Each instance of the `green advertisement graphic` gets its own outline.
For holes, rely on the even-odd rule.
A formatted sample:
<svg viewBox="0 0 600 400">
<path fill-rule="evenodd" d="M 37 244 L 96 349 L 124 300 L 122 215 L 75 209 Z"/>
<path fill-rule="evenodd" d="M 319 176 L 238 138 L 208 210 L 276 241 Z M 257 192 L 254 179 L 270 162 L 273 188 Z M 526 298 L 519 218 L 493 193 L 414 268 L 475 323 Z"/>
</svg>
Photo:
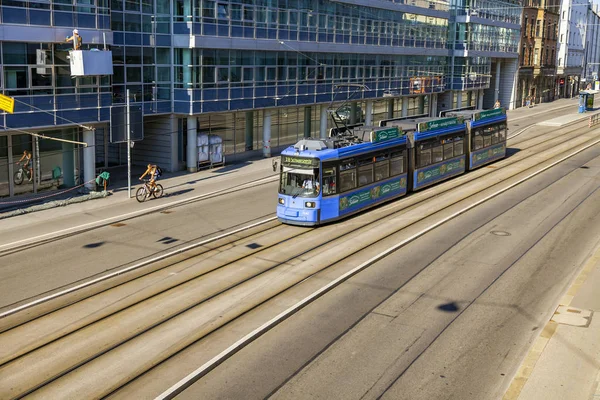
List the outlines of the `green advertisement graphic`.
<svg viewBox="0 0 600 400">
<path fill-rule="evenodd" d="M 506 114 L 506 112 L 505 108 L 497 108 L 499 109 L 495 109 L 483 111 L 474 114 L 474 121 L 478 121 L 482 119 L 486 119 Z"/>
<path fill-rule="evenodd" d="M 452 117 L 448 118 L 444 118 L 428 122 L 423 122 L 418 124 L 418 132 L 424 132 L 444 128 L 456 125 L 462 124 L 462 118 L 456 117 Z"/>
<path fill-rule="evenodd" d="M 435 166 L 419 172 L 417 175 L 417 184 L 419 184 L 430 181 L 434 181 L 443 176 L 452 173 L 456 170 L 462 170 L 464 167 L 464 159 L 463 158 L 455 160 Z"/>
<path fill-rule="evenodd" d="M 505 151 L 505 145 L 503 144 L 498 146 L 490 148 L 486 150 L 485 149 L 472 155 L 472 161 L 473 165 L 479 164 L 483 161 L 493 158 L 501 154 Z"/>
<path fill-rule="evenodd" d="M 393 139 L 401 137 L 404 133 L 397 127 L 391 127 L 383 130 L 373 131 L 372 134 L 371 141 L 374 143 Z"/>
<path fill-rule="evenodd" d="M 390 195 L 403 189 L 406 189 L 406 184 L 407 182 L 405 177 L 400 179 L 357 192 L 347 196 L 340 196 L 339 203 L 340 212 L 348 208 L 359 205 L 366 202 Z"/>
</svg>

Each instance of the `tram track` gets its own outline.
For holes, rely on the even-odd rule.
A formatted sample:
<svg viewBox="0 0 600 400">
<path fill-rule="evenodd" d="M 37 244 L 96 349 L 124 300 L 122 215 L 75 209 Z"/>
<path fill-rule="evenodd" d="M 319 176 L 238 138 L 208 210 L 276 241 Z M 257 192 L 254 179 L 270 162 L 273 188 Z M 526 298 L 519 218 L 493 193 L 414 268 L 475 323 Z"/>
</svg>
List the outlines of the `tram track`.
<svg viewBox="0 0 600 400">
<path fill-rule="evenodd" d="M 232 241 L 240 240 L 239 232 L 252 228 L 255 224 L 251 224 L 215 237 L 199 238 L 189 241 L 185 245 L 154 254 L 145 260 L 138 260 L 116 267 L 96 277 L 91 277 L 81 282 L 75 282 L 69 286 L 38 297 L 7 306 L 0 310 L 0 332 L 36 317 L 92 295 L 164 267 L 199 255 L 204 251 L 198 252 L 190 251 L 200 246 L 224 239 L 230 236 Z M 540 146 L 551 147 L 562 142 L 562 138 L 579 129 L 575 128 L 550 137 L 545 133 L 526 140 L 527 145 L 520 151 L 540 151 Z M 456 186 L 447 182 L 436 185 L 436 193 L 432 194 L 428 191 L 414 193 L 404 200 L 416 197 L 414 201 L 419 202 L 426 200 L 433 195 L 439 195 Z M 489 169 L 485 168 L 472 171 L 468 174 L 455 178 L 450 182 L 468 182 L 477 177 L 488 173 Z M 38 310 L 32 310 L 23 314 L 18 319 L 4 318 L 19 311 L 39 305 Z M 51 300 L 63 296 L 60 306 L 53 306 Z M 509 158 L 514 161 L 528 155 L 522 153 Z M 499 166 L 508 160 L 501 160 L 493 165 Z M 199 239 L 203 239 L 199 243 L 188 244 Z M 90 286 L 97 283 L 101 284 L 92 289 Z M 272 218 L 264 221 L 268 227 L 269 222 Z M 169 259 L 173 254 L 177 257 Z M 226 240 L 226 244 L 233 243 Z M 450 185 L 449 189 L 443 188 Z M 564 128 L 556 131 L 561 132 Z"/>
<path fill-rule="evenodd" d="M 106 310 L 107 315 L 88 309 L 81 314 L 56 319 L 51 323 L 59 326 L 67 321 L 79 321 L 84 314 L 101 318 L 94 322 L 88 320 L 81 326 L 72 325 L 71 333 L 64 331 L 47 340 L 48 345 L 42 344 L 43 340 L 22 348 L 20 356 L 4 356 L 0 370 L 0 376 L 10 376 L 15 392 L 2 394 L 10 397 L 22 395 L 49 382 L 48 388 L 42 388 L 34 395 L 49 396 L 64 393 L 66 383 L 75 384 L 74 395 L 84 388 L 93 387 L 98 390 L 94 395 L 104 396 L 122 385 L 122 376 L 132 379 L 183 348 L 310 277 L 368 248 L 370 243 L 357 249 L 350 249 L 346 242 L 362 237 L 372 244 L 397 234 L 436 213 L 469 198 L 530 169 L 571 148 L 564 142 L 558 149 L 548 150 L 544 156 L 523 158 L 518 166 L 513 158 L 497 162 L 506 167 L 484 171 L 495 174 L 486 182 L 480 182 L 475 175 L 461 184 L 462 194 L 455 190 L 442 197 L 438 191 L 417 192 L 406 198 L 357 216 L 343 224 L 326 226 L 314 231 L 310 229 L 281 226 L 281 230 L 291 232 L 286 240 L 279 230 L 271 240 L 284 240 L 270 246 L 262 245 L 256 236 L 245 239 L 260 245 L 260 249 L 238 260 L 202 273 L 169 289 L 162 288 L 153 294 L 144 284 L 134 288 L 131 283 L 123 284 L 118 288 L 129 287 L 131 291 L 121 299 L 146 291 L 147 300 L 139 300 L 132 304 L 121 303 L 121 311 Z M 41 319 L 52 320 L 61 312 L 70 313 L 76 305 L 72 305 L 0 335 L 1 348 L 11 348 L 11 340 L 22 337 L 29 338 L 34 333 L 50 327 L 40 327 Z M 143 320 L 150 313 L 156 319 L 137 325 L 131 321 L 131 334 L 110 340 L 111 327 L 117 324 L 121 327 L 132 318 Z M 137 366 L 132 371 L 112 370 L 105 363 L 115 363 L 123 354 Z M 304 239 L 309 232 L 318 232 L 322 244 L 316 246 Z M 164 304 L 175 299 L 179 308 L 174 312 L 165 310 Z M 456 188 L 455 179 L 437 186 L 448 191 Z M 102 306 L 113 305 L 122 300 L 107 295 Z M 111 378 L 101 379 L 95 383 L 88 380 L 98 374 L 110 374 Z M 172 271 L 161 270 L 163 276 L 156 282 L 164 282 Z M 596 138 L 578 140 L 575 146 L 583 146 Z M 232 282 L 230 286 L 214 287 L 213 282 Z M 176 336 L 166 344 L 162 339 L 170 333 Z M 257 272 L 240 280 L 240 272 Z M 49 374 L 45 368 L 64 364 Z M 77 335 L 94 340 L 76 342 Z M 37 382 L 26 384 L 31 376 L 39 377 Z M 172 299 L 173 290 L 180 290 L 179 297 Z M 191 299 L 192 294 L 201 291 L 203 296 Z M 95 388 L 108 382 L 112 382 L 112 386 Z M 182 299 L 188 299 L 185 307 L 178 302 Z M 193 281 L 199 286 L 183 287 Z M 154 361 L 149 361 L 147 355 L 153 353 Z M 220 250 L 215 255 L 223 255 L 226 251 Z M 290 246 L 297 250 L 290 255 Z M 188 330 L 179 331 L 182 325 Z"/>
</svg>

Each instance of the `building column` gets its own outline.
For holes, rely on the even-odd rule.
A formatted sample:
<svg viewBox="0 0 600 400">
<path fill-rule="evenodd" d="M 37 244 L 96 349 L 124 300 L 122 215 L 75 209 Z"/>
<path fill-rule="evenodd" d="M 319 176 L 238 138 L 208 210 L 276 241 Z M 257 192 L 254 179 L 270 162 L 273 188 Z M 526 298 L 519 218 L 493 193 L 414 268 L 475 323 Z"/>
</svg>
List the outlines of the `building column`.
<svg viewBox="0 0 600 400">
<path fill-rule="evenodd" d="M 311 119 L 312 121 L 311 114 L 311 108 L 312 107 L 308 106 L 304 108 L 304 138 L 308 138 L 311 137 Z"/>
<path fill-rule="evenodd" d="M 431 95 L 430 100 L 430 117 L 437 117 L 437 107 L 438 97 L 437 93 L 435 93 Z"/>
<path fill-rule="evenodd" d="M 186 163 L 188 172 L 197 172 L 198 168 L 198 150 L 197 127 L 197 119 L 195 116 L 187 117 L 187 146 Z"/>
<path fill-rule="evenodd" d="M 419 96 L 417 102 L 418 100 L 418 114 L 425 114 L 425 110 L 424 106 L 425 102 L 424 103 L 425 97 L 426 96 Z"/>
<path fill-rule="evenodd" d="M 266 158 L 271 157 L 271 110 L 264 110 L 263 113 L 263 156 Z"/>
<path fill-rule="evenodd" d="M 357 113 L 357 102 L 351 102 L 350 105 L 350 119 L 349 123 L 352 125 L 357 123 L 357 117 L 356 119 Z"/>
<path fill-rule="evenodd" d="M 407 117 L 408 115 L 409 99 L 406 97 L 402 97 L 402 107 L 401 116 L 403 117 Z"/>
<path fill-rule="evenodd" d="M 483 109 L 484 94 L 484 90 L 482 89 L 481 88 L 478 92 L 477 107 L 479 109 Z"/>
<path fill-rule="evenodd" d="M 373 110 L 373 100 L 367 100 L 366 103 L 365 125 L 368 126 L 372 126 L 373 124 L 372 118 Z"/>
<path fill-rule="evenodd" d="M 75 171 L 74 154 L 73 150 L 74 148 L 73 143 L 62 142 L 62 167 L 63 185 L 66 187 L 71 187 L 75 186 L 75 178 L 74 180 Z M 68 135 L 64 138 L 71 140 L 73 139 L 73 135 Z M 79 177 L 83 178 L 82 176 Z"/>
<path fill-rule="evenodd" d="M 393 99 L 389 99 L 388 104 L 388 119 L 390 119 L 394 117 L 394 99 L 392 98 Z"/>
<path fill-rule="evenodd" d="M 87 145 L 83 150 L 83 156 L 84 182 L 86 182 L 86 188 L 92 191 L 95 187 L 95 182 L 93 181 L 95 178 L 95 131 L 91 130 L 83 129 L 83 140 Z M 64 174 L 68 172 L 69 171 L 65 171 Z M 70 169 L 73 171 L 73 168 Z M 74 172 L 70 172 L 71 174 Z"/>
<path fill-rule="evenodd" d="M 254 116 L 254 112 L 252 111 L 247 111 L 245 115 L 246 116 L 245 121 L 245 151 L 251 151 L 253 148 L 253 140 Z"/>
<path fill-rule="evenodd" d="M 458 91 L 457 94 L 457 101 L 456 108 L 458 109 L 462 108 L 462 94 L 464 94 L 460 91 Z"/>
<path fill-rule="evenodd" d="M 495 103 L 498 99 L 499 101 L 500 85 L 501 63 L 501 61 L 499 61 L 499 59 L 496 63 L 496 69 L 495 84 L 494 101 Z"/>
<path fill-rule="evenodd" d="M 328 108 L 327 105 L 321 105 L 320 112 L 320 138 L 324 139 L 328 137 L 327 132 L 328 120 L 327 122 L 328 115 L 328 111 L 327 113 Z"/>
<path fill-rule="evenodd" d="M 192 86 L 187 84 L 192 83 L 191 76 L 191 69 L 190 65 L 192 64 L 192 49 L 182 49 L 183 76 L 184 88 L 189 90 Z M 191 15 L 190 13 L 186 15 Z"/>
</svg>

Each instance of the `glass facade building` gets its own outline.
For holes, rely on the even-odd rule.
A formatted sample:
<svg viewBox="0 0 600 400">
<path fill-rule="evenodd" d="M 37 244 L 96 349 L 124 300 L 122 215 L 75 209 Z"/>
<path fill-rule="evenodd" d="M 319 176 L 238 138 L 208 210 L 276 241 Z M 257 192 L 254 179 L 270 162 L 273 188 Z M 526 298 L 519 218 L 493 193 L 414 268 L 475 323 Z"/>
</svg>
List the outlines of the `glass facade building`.
<svg viewBox="0 0 600 400">
<path fill-rule="evenodd" d="M 521 10 L 517 1 L 503 0 L 429 0 L 233 0 L 50 0 L 20 1 L 4 0 L 1 4 L 0 21 L 6 33 L 0 41 L 1 61 L 0 87 L 4 95 L 15 97 L 15 114 L 3 113 L 0 134 L 0 197 L 76 184 L 80 170 L 108 168 L 124 163 L 124 146 L 110 141 L 110 108 L 124 105 L 129 90 L 131 105 L 140 106 L 144 114 L 144 139 L 134 149 L 134 162 L 142 164 L 152 160 L 166 170 L 197 169 L 196 135 L 206 133 L 221 136 L 226 159 L 241 159 L 255 153 L 276 151 L 306 136 L 324 136 L 332 124 L 325 109 L 331 104 L 348 103 L 349 123 L 377 123 L 384 119 L 415 115 L 438 115 L 442 111 L 455 108 L 492 106 L 494 99 L 512 96 L 499 83 L 514 72 L 511 65 L 517 62 Z M 64 42 L 74 27 L 80 30 L 84 49 L 112 50 L 113 75 L 71 76 L 69 52 L 73 45 Z M 33 153 L 35 177 L 30 184 L 17 185 L 11 180 L 17 160 L 26 148 Z M 87 142 L 94 152 L 84 154 L 80 146 L 36 137 L 29 132 Z"/>
</svg>

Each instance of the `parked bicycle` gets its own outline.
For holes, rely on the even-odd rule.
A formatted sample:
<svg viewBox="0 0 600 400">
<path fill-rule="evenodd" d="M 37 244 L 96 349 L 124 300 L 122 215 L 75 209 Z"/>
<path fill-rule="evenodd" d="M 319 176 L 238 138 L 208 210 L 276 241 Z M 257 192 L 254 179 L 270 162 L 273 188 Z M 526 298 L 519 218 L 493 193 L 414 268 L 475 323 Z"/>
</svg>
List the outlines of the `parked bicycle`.
<svg viewBox="0 0 600 400">
<path fill-rule="evenodd" d="M 155 198 L 159 198 L 163 196 L 164 191 L 162 185 L 156 184 L 155 188 L 152 188 L 149 183 L 149 179 L 143 179 L 144 186 L 140 187 L 136 192 L 136 198 L 139 203 L 146 201 L 151 195 Z"/>
<path fill-rule="evenodd" d="M 18 163 L 16 164 L 20 167 L 19 168 L 14 174 L 13 179 L 15 184 L 17 185 L 21 185 L 24 181 L 25 177 L 26 178 L 30 181 L 32 180 L 32 174 L 29 169 L 29 168 L 24 166 L 24 163 Z"/>
</svg>

